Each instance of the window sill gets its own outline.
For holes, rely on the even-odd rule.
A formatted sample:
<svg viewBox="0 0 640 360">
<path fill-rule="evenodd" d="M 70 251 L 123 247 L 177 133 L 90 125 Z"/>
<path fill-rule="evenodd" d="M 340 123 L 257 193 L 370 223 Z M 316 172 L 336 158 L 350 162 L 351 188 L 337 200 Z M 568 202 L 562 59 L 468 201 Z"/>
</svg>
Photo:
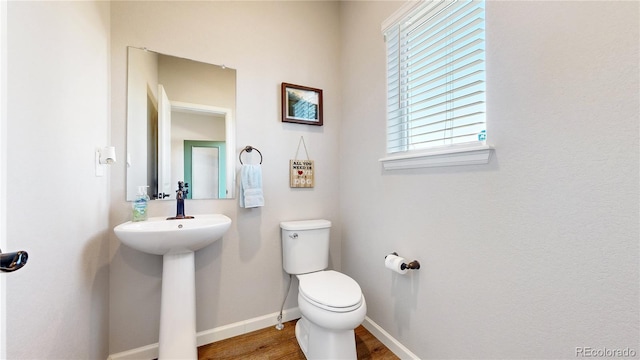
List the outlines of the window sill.
<svg viewBox="0 0 640 360">
<path fill-rule="evenodd" d="M 493 146 L 480 143 L 476 144 L 465 144 L 443 148 L 433 149 L 417 152 L 411 152 L 384 157 L 379 160 L 382 164 L 385 171 L 423 168 L 434 167 L 455 166 L 485 164 L 489 163 L 494 149 Z"/>
</svg>

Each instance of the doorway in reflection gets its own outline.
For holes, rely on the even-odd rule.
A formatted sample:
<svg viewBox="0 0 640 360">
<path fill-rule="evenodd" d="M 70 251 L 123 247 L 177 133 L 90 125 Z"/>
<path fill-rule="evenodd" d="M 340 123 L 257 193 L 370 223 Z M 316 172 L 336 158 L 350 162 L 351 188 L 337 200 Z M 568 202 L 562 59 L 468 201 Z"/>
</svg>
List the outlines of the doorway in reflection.
<svg viewBox="0 0 640 360">
<path fill-rule="evenodd" d="M 184 179 L 190 186 L 191 190 L 186 197 L 189 199 L 208 199 L 227 198 L 226 175 L 226 144 L 222 141 L 200 141 L 184 140 Z"/>
</svg>

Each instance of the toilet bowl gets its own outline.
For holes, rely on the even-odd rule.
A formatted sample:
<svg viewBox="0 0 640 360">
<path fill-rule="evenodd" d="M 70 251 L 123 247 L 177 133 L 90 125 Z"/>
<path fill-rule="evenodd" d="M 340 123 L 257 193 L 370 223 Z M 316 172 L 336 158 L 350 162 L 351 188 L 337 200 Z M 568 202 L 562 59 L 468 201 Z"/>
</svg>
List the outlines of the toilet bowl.
<svg viewBox="0 0 640 360">
<path fill-rule="evenodd" d="M 298 306 L 303 318 L 296 325 L 296 337 L 307 359 L 356 359 L 355 337 L 354 330 L 364 319 L 366 315 L 366 303 L 359 286 L 352 278 L 338 272 L 330 270 L 298 275 L 299 283 Z"/>
<path fill-rule="evenodd" d="M 328 263 L 330 221 L 325 220 L 281 222 L 283 250 L 283 268 L 287 273 L 296 275 L 299 281 L 298 298 L 298 306 L 302 317 L 296 324 L 296 339 L 307 359 L 357 359 L 354 329 L 362 323 L 366 315 L 366 303 L 360 287 L 357 282 L 345 274 L 332 270 L 326 270 Z"/>
</svg>

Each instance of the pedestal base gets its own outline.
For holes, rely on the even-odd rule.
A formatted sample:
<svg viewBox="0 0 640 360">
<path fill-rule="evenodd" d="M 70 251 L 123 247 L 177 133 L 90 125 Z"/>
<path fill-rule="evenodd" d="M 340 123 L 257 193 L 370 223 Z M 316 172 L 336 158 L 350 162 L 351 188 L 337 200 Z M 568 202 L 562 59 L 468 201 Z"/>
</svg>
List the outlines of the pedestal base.
<svg viewBox="0 0 640 360">
<path fill-rule="evenodd" d="M 176 254 L 163 254 L 163 269 L 159 345 L 159 359 L 190 359 L 197 360 L 195 288 L 195 270 L 194 251 Z"/>
</svg>

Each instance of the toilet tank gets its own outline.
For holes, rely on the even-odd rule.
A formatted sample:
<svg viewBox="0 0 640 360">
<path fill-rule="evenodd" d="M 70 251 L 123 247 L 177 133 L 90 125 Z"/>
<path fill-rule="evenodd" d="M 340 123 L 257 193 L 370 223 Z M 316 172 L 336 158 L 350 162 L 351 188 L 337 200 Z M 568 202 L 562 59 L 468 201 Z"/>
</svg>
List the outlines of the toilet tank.
<svg viewBox="0 0 640 360">
<path fill-rule="evenodd" d="M 331 222 L 327 220 L 318 220 L 288 221 L 280 223 L 283 255 L 283 267 L 285 271 L 290 274 L 301 274 L 324 270 L 328 267 L 329 249 L 329 243 Z"/>
</svg>

